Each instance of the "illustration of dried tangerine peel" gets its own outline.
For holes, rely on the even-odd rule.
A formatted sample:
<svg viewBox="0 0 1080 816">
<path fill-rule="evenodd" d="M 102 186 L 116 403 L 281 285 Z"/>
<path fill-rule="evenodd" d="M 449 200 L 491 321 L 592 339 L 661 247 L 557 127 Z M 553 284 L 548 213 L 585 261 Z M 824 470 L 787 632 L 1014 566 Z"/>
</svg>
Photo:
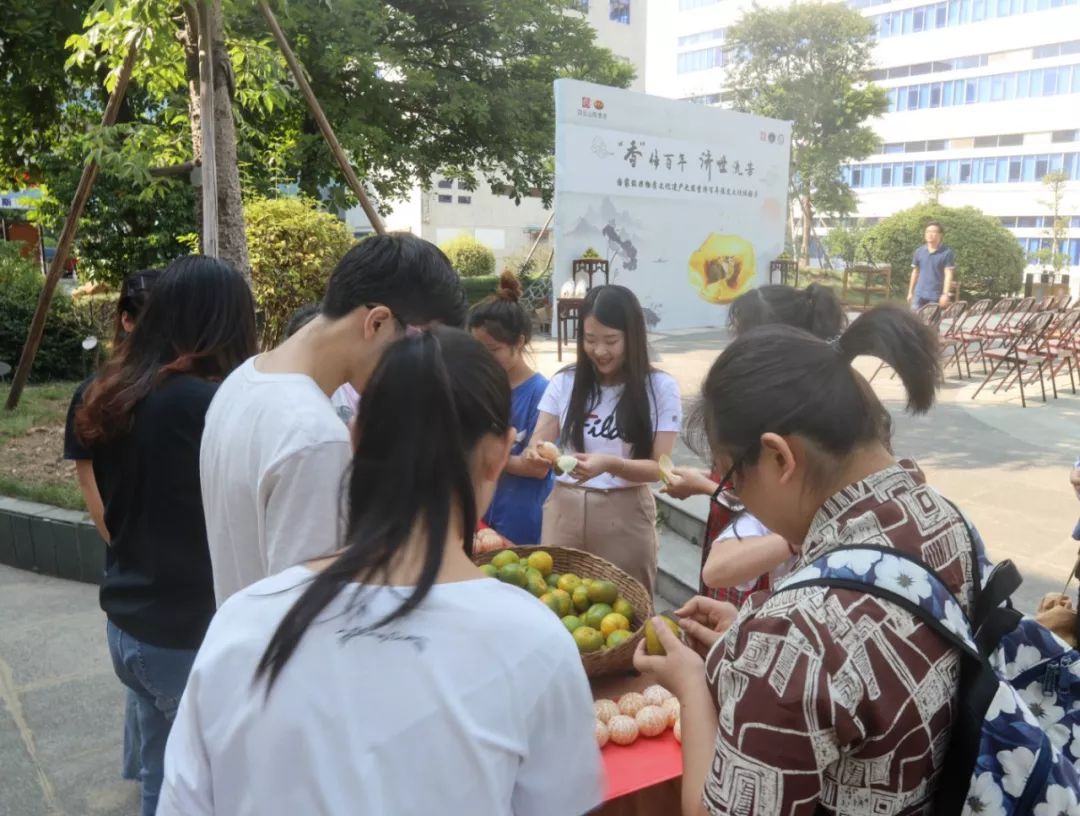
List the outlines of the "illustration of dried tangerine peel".
<svg viewBox="0 0 1080 816">
<path fill-rule="evenodd" d="M 755 250 L 750 242 L 736 235 L 720 235 L 713 232 L 697 251 L 691 254 L 689 261 L 689 280 L 704 300 L 719 304 L 729 303 L 752 287 L 756 271 Z"/>
</svg>

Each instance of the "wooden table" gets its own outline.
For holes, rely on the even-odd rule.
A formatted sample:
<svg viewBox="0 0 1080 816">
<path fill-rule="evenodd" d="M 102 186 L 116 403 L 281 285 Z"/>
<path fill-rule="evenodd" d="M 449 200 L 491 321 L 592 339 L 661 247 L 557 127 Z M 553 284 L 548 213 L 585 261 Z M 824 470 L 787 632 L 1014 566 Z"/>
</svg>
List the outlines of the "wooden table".
<svg viewBox="0 0 1080 816">
<path fill-rule="evenodd" d="M 677 816 L 681 808 L 681 766 L 678 776 L 662 782 L 607 801 L 591 813 L 600 816 Z M 648 678 L 635 674 L 626 674 L 599 678 L 591 683 L 594 699 L 609 699 L 616 700 L 627 692 L 641 691 L 652 683 Z M 605 764 L 613 751 L 628 750 L 610 743 L 603 750 Z"/>
<path fill-rule="evenodd" d="M 576 328 L 584 298 L 572 298 L 559 298 L 557 305 L 557 313 L 556 317 L 557 327 L 557 359 L 561 363 L 564 342 L 569 342 L 570 325 L 574 325 L 574 332 L 576 338 Z"/>
</svg>

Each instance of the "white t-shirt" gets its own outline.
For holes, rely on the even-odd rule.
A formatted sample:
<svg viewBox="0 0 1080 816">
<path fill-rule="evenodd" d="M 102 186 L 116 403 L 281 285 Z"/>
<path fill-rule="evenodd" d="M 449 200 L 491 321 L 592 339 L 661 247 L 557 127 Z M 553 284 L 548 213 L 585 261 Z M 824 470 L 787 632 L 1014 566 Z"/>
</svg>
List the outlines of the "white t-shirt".
<svg viewBox="0 0 1080 816">
<path fill-rule="evenodd" d="M 346 383 L 339 388 L 331 395 L 330 400 L 331 404 L 341 420 L 347 424 L 352 420 L 358 409 L 360 396 L 350 383 Z"/>
<path fill-rule="evenodd" d="M 748 538 L 769 536 L 773 533 L 763 525 L 761 521 L 747 511 L 741 511 L 732 523 L 726 526 L 714 540 L 714 544 L 721 541 L 737 538 L 744 539 Z M 775 587 L 777 582 L 788 573 L 798 557 L 794 555 L 770 571 L 770 586 Z M 751 590 L 757 582 L 757 577 L 738 585 L 734 588 L 744 592 Z"/>
<path fill-rule="evenodd" d="M 340 538 L 342 484 L 353 453 L 348 430 L 313 379 L 303 374 L 265 374 L 256 370 L 252 357 L 229 376 L 218 389 L 207 414 L 200 455 L 200 475 L 216 598 L 219 605 L 235 592 L 267 576 L 337 549 Z"/>
<path fill-rule="evenodd" d="M 313 572 L 301 565 L 239 592 L 219 610 L 198 653 L 168 742 L 158 816 L 316 816 L 436 814 L 541 816 L 584 814 L 602 800 L 602 764 L 594 736 L 592 699 L 574 640 L 551 611 L 524 591 L 489 578 L 436 585 L 418 609 L 403 619 L 366 635 L 361 630 L 398 606 L 406 596 L 400 589 L 347 587 L 305 633 L 267 698 L 264 681 L 251 685 L 256 666 L 283 616 L 300 596 Z"/>
<path fill-rule="evenodd" d="M 632 454 L 632 445 L 620 438 L 614 410 L 624 389 L 623 385 L 601 386 L 600 401 L 590 411 L 585 423 L 584 431 L 585 453 L 598 453 L 630 458 Z M 650 376 L 651 387 L 647 388 L 652 416 L 654 434 L 658 432 L 680 432 L 682 428 L 682 403 L 677 381 L 671 376 L 662 372 L 653 372 Z M 551 380 L 539 404 L 539 411 L 558 417 L 561 428 L 565 426 L 574 380 L 574 369 L 567 369 L 556 374 Z M 638 484 L 609 474 L 605 473 L 585 483 L 587 487 L 602 489 L 620 488 Z M 557 480 L 570 484 L 577 483 L 573 476 L 557 474 Z"/>
</svg>

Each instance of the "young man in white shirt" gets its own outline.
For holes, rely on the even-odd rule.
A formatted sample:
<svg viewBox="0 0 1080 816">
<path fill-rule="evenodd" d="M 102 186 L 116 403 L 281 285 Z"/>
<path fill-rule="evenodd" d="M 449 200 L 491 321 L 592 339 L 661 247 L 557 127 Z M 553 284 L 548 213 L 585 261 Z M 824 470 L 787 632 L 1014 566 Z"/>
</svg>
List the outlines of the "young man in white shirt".
<svg viewBox="0 0 1080 816">
<path fill-rule="evenodd" d="M 466 301 L 459 279 L 445 255 L 432 244 L 409 234 L 374 236 L 348 250 L 331 275 L 320 314 L 275 349 L 248 360 L 222 383 L 206 417 L 200 460 L 201 484 L 217 604 L 254 582 L 296 564 L 333 552 L 339 544 L 342 481 L 353 452 L 349 432 L 332 405 L 329 397 L 346 382 L 360 392 L 387 346 L 411 328 L 443 323 L 459 326 L 465 321 Z"/>
</svg>

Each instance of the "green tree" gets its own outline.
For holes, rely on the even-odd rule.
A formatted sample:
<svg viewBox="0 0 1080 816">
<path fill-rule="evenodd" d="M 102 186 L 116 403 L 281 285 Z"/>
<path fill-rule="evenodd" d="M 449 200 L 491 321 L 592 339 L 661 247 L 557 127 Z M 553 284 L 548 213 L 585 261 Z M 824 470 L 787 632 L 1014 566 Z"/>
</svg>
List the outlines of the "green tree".
<svg viewBox="0 0 1080 816">
<path fill-rule="evenodd" d="M 829 230 L 825 238 L 826 247 L 830 255 L 842 259 L 846 267 L 851 267 L 858 263 L 861 257 L 865 261 L 864 250 L 864 243 L 868 230 L 864 222 L 860 219 L 853 223 L 836 226 Z"/>
<path fill-rule="evenodd" d="M 464 278 L 471 278 L 493 275 L 495 268 L 495 256 L 491 249 L 471 235 L 465 234 L 460 234 L 454 238 L 440 245 L 440 249 L 446 254 L 454 269 Z"/>
<path fill-rule="evenodd" d="M 309 303 L 321 301 L 331 272 L 336 264 L 355 241 L 339 219 L 321 209 L 316 201 L 300 198 L 252 199 L 245 208 L 246 232 L 251 261 L 253 293 L 260 316 L 262 347 L 272 347 L 282 339 L 285 327 L 293 311 Z"/>
<path fill-rule="evenodd" d="M 1045 267 L 1059 274 L 1067 263 L 1067 256 L 1060 250 L 1067 236 L 1069 219 L 1062 214 L 1068 176 L 1063 170 L 1056 170 L 1048 173 L 1041 179 L 1051 197 L 1040 202 L 1048 208 L 1052 220 L 1045 233 L 1050 239 L 1050 247 L 1038 250 L 1035 259 Z"/>
<path fill-rule="evenodd" d="M 422 0 L 293 0 L 277 3 L 280 22 L 357 172 L 382 203 L 401 197 L 415 182 L 426 186 L 435 173 L 456 176 L 469 187 L 487 181 L 523 192 L 539 187 L 548 201 L 552 192 L 553 79 L 566 76 L 626 87 L 634 70 L 594 43 L 594 31 L 580 15 L 567 14 L 565 0 L 460 0 L 449 4 Z M 142 203 L 150 205 L 184 180 L 150 174 L 150 168 L 175 165 L 201 156 L 193 4 L 179 0 L 11 0 L 49 23 L 46 35 L 32 37 L 46 71 L 19 75 L 29 89 L 44 85 L 47 91 L 14 93 L 10 85 L 0 92 L 5 129 L 0 138 L 0 176 L 29 173 L 33 181 L 45 181 L 60 208 L 70 199 L 71 190 L 46 175 L 42 156 L 98 157 L 104 174 L 129 182 Z M 268 195 L 285 183 L 344 208 L 354 203 L 254 4 L 248 0 L 211 0 L 216 73 L 219 185 L 223 254 L 235 263 L 245 263 L 239 193 Z M 142 35 L 139 58 L 128 94 L 128 113 L 107 133 L 98 124 L 107 95 L 131 38 Z M 18 37 L 20 25 L 6 9 L 0 44 Z M 199 217 L 193 212 L 189 232 L 198 230 Z"/>
<path fill-rule="evenodd" d="M 867 157 L 878 144 L 878 138 L 866 121 L 884 112 L 887 106 L 886 91 L 869 82 L 874 36 L 874 23 L 843 3 L 799 3 L 783 8 L 754 8 L 727 31 L 727 55 L 730 60 L 729 83 L 737 109 L 792 122 L 792 190 L 802 215 L 801 257 L 808 263 L 813 219 L 816 212 L 846 214 L 855 209 L 855 195 L 840 173 L 843 163 Z"/>
<path fill-rule="evenodd" d="M 956 261 L 956 277 L 964 299 L 994 298 L 1015 293 L 1021 284 L 1025 260 L 1017 239 L 994 218 L 973 207 L 953 208 L 925 203 L 893 215 L 870 228 L 864 241 L 875 260 L 892 265 L 892 288 L 894 296 L 902 296 L 907 292 L 914 250 L 922 244 L 926 224 L 931 221 L 938 221 L 944 229 L 944 242 L 954 250 Z"/>
<path fill-rule="evenodd" d="M 924 192 L 927 203 L 934 205 L 939 205 L 942 197 L 949 189 L 948 184 L 940 178 L 933 178 L 924 184 Z"/>
</svg>

